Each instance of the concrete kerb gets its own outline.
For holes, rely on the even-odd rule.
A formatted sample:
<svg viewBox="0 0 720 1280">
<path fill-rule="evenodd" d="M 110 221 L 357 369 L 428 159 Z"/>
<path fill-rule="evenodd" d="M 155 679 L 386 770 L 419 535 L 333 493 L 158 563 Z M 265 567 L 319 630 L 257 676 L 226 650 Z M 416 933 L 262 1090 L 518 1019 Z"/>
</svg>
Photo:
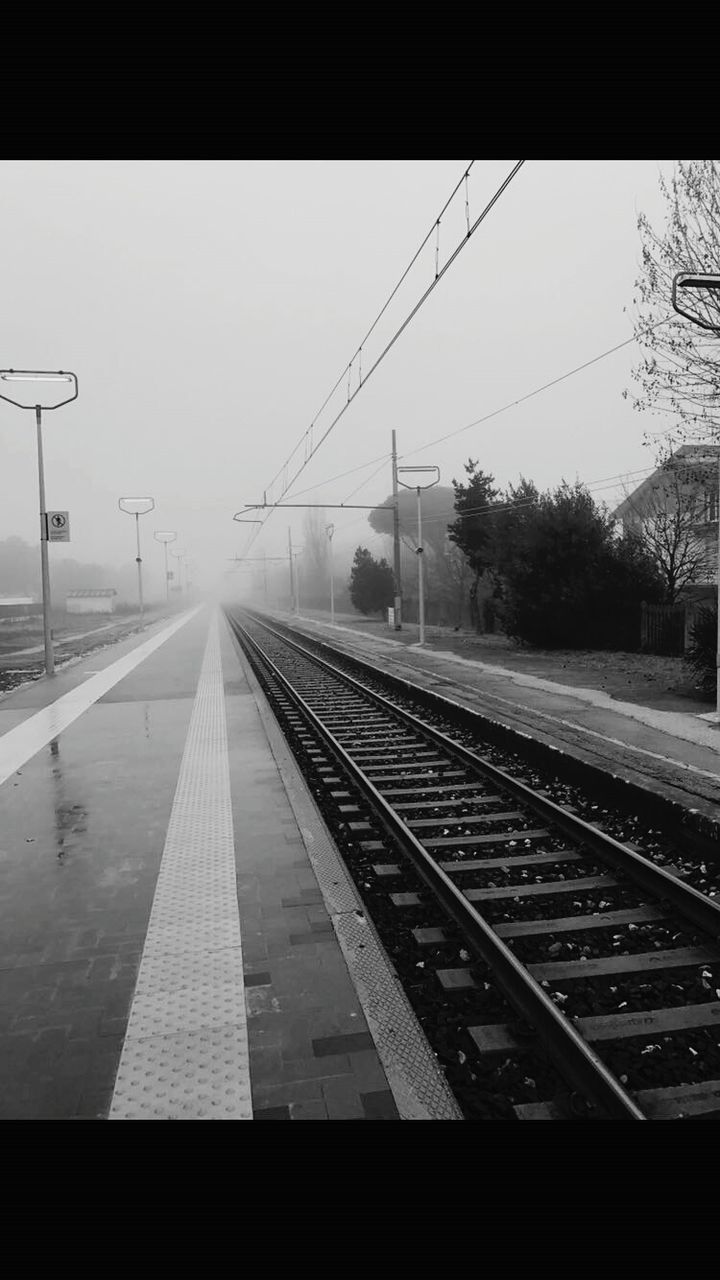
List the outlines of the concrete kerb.
<svg viewBox="0 0 720 1280">
<path fill-rule="evenodd" d="M 468 724 L 481 722 L 483 734 L 497 746 L 522 756 L 529 764 L 550 772 L 563 774 L 579 786 L 589 788 L 630 813 L 638 813 L 677 832 L 698 837 L 715 857 L 720 851 L 720 820 L 716 805 L 706 802 L 690 806 L 682 803 L 668 792 L 662 781 L 656 779 L 652 786 L 636 774 L 632 778 L 600 766 L 574 745 L 571 751 L 554 741 L 539 728 L 530 733 L 449 697 L 399 676 L 384 672 L 389 679 L 420 693 L 429 701 L 450 703 L 454 715 L 468 716 Z M 656 717 L 671 716 L 689 721 L 684 727 L 698 732 L 698 739 L 687 733 L 686 740 L 720 753 L 720 738 L 715 730 L 693 722 L 690 717 L 675 717 L 675 713 L 664 713 L 626 703 L 617 704 L 606 695 L 594 690 L 579 690 L 534 677 L 461 658 L 457 655 L 432 651 L 433 656 L 441 656 L 468 667 L 523 678 L 519 682 L 574 697 L 584 691 L 599 706 L 628 715 L 627 708 Z M 418 676 L 427 678 L 434 674 L 423 667 L 416 667 Z M 401 643 L 373 636 L 373 640 L 405 648 Z M 332 634 L 325 627 L 321 637 L 329 642 Z M 363 663 L 356 652 L 346 656 Z M 645 720 L 651 728 L 667 727 Z M 358 633 L 349 628 L 344 631 L 358 638 Z M 481 697 L 481 690 L 467 691 Z"/>
<path fill-rule="evenodd" d="M 720 755 L 720 720 L 710 720 L 716 713 L 697 715 L 690 713 L 664 711 L 614 699 L 604 692 L 591 687 L 567 685 L 498 665 L 464 657 L 451 651 L 424 649 L 426 657 L 439 659 L 491 676 L 503 677 L 522 687 L 533 688 L 560 696 L 573 697 L 592 706 L 619 714 L 655 729 L 711 749 Z M 377 636 L 336 625 L 334 629 L 364 641 L 404 649 L 409 647 L 403 643 L 384 636 Z M 301 617 L 290 620 L 315 627 L 327 638 L 327 624 Z M 409 648 L 417 649 L 415 644 Z"/>
</svg>

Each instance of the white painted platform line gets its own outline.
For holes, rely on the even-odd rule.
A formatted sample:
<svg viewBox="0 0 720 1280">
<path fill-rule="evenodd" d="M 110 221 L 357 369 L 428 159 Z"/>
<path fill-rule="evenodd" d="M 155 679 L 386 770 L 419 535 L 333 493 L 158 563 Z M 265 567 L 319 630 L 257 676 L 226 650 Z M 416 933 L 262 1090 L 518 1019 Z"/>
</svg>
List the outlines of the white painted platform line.
<svg viewBox="0 0 720 1280">
<path fill-rule="evenodd" d="M 244 982 L 238 905 L 224 695 L 216 613 L 211 623 L 171 815 L 149 925 L 110 1112 L 109 1119 L 252 1119 Z"/>
<path fill-rule="evenodd" d="M 198 606 L 174 620 L 171 624 L 124 656 L 33 715 L 0 737 L 0 785 L 34 755 L 51 741 L 189 621 L 204 606 Z"/>
</svg>

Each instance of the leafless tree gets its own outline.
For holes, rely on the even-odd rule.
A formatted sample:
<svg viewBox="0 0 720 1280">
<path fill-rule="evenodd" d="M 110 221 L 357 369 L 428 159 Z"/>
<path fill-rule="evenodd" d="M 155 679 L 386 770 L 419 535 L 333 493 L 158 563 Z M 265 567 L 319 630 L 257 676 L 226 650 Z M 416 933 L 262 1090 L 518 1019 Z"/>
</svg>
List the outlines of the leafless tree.
<svg viewBox="0 0 720 1280">
<path fill-rule="evenodd" d="M 709 539 L 702 533 L 717 516 L 717 469 L 715 465 L 692 464 L 671 456 L 666 456 L 654 478 L 651 490 L 634 499 L 632 494 L 627 497 L 628 514 L 624 517 L 626 530 L 639 539 L 657 566 L 664 580 L 668 604 L 675 603 L 682 589 L 695 583 L 706 582 L 712 578 L 716 563 L 716 531 Z"/>
<path fill-rule="evenodd" d="M 643 349 L 642 359 L 632 374 L 638 388 L 634 394 L 626 392 L 637 409 L 659 412 L 671 411 L 680 417 L 674 440 L 694 438 L 716 438 L 720 429 L 720 337 L 703 330 L 672 311 L 672 277 L 681 270 L 720 274 L 720 170 L 715 160 L 678 161 L 671 181 L 660 176 L 660 188 L 666 204 L 667 221 L 663 229 L 655 230 L 644 213 L 637 220 L 642 243 L 642 268 L 635 285 L 635 335 Z M 713 291 L 698 291 L 693 307 L 707 321 L 720 325 L 720 296 Z"/>
</svg>

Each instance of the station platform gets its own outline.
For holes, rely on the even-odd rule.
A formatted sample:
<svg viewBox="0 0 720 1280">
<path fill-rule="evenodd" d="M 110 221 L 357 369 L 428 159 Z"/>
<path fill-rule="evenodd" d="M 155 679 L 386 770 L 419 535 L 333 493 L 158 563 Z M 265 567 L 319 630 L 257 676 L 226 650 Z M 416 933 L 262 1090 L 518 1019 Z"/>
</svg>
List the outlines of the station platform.
<svg viewBox="0 0 720 1280">
<path fill-rule="evenodd" d="M 715 720 L 690 712 L 666 711 L 616 700 L 600 690 L 566 685 L 498 665 L 476 661 L 438 648 L 442 642 L 434 639 L 432 647 L 411 643 L 409 633 L 400 641 L 389 632 L 383 635 L 355 631 L 352 627 L 277 612 L 275 617 L 313 637 L 321 638 L 391 674 L 414 681 L 480 713 L 494 721 L 666 800 L 673 806 L 700 814 L 706 830 L 715 830 L 720 822 L 720 724 Z"/>
<path fill-rule="evenodd" d="M 0 1117 L 7 1119 L 460 1119 L 459 1112 L 252 673 L 217 608 L 200 605 L 97 652 L 58 673 L 0 697 Z"/>
</svg>

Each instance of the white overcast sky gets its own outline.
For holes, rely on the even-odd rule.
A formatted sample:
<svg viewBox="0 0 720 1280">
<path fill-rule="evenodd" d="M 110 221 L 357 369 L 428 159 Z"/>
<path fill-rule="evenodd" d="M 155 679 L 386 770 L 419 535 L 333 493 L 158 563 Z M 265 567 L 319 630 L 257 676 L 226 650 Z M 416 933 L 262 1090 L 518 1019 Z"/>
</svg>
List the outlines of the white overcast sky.
<svg viewBox="0 0 720 1280">
<path fill-rule="evenodd" d="M 327 397 L 469 163 L 463 159 L 416 161 L 2 161 L 0 367 L 75 370 L 80 398 L 44 418 L 47 505 L 71 511 L 72 543 L 51 548 L 51 555 L 119 565 L 135 558 L 133 522 L 116 507 L 123 494 L 153 495 L 157 510 L 142 519 L 146 561 L 163 553 L 150 543 L 153 529 L 175 529 L 201 580 L 215 580 L 249 536 L 231 517 L 245 502 L 258 500 Z M 499 417 L 424 450 L 422 446 L 473 422 L 631 336 L 632 292 L 640 258 L 639 211 L 662 223 L 659 171 L 672 172 L 673 161 L 531 161 L 525 164 L 339 422 L 294 487 L 308 501 L 342 502 L 379 464 L 330 484 L 321 483 L 388 453 L 393 426 L 405 464 L 436 464 L 448 485 L 471 455 L 503 485 L 525 474 L 542 488 L 577 477 L 591 484 L 653 465 L 643 434 L 672 423 L 638 414 L 622 396 L 638 353 L 634 344 Z M 0 402 L 1 533 L 37 542 L 37 485 L 34 416 Z M 435 276 L 434 237 L 362 353 L 364 373 Z M 471 223 L 516 162 L 477 160 L 468 181 Z M 300 542 L 303 512 L 275 512 L 249 554 L 283 552 L 289 522 Z M 465 233 L 464 187 L 440 227 L 440 266 Z M 341 541 L 374 545 L 363 512 L 331 512 Z M 390 462 L 351 500 L 380 502 L 390 490 Z M 318 434 L 348 394 L 343 389 L 318 420 Z M 623 495 L 620 488 L 597 492 L 612 503 Z"/>
</svg>

